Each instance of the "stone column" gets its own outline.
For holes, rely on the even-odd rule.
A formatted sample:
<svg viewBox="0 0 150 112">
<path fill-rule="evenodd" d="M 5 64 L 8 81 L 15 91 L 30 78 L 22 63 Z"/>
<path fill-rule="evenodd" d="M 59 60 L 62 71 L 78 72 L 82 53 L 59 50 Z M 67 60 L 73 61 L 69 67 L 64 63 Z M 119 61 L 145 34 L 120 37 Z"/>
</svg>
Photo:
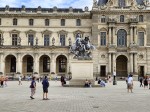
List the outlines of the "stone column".
<svg viewBox="0 0 150 112">
<path fill-rule="evenodd" d="M 130 72 L 133 72 L 133 54 L 131 52 L 130 57 Z"/>
<path fill-rule="evenodd" d="M 116 44 L 116 40 L 115 33 L 115 27 L 113 27 L 113 37 L 112 35 L 113 39 L 113 44 Z"/>
<path fill-rule="evenodd" d="M 39 74 L 39 66 L 38 53 L 35 53 L 34 56 L 34 66 L 33 73 L 36 72 Z"/>
<path fill-rule="evenodd" d="M 16 58 L 17 62 L 16 65 L 17 63 L 16 70 L 16 71 L 22 74 L 22 65 L 21 54 L 19 53 L 17 53 L 17 60 Z"/>
<path fill-rule="evenodd" d="M 5 75 L 4 73 L 5 69 L 4 71 L 5 66 L 5 62 L 3 53 L 0 53 L 0 72 L 1 72 Z"/>
<path fill-rule="evenodd" d="M 116 54 L 113 54 L 113 71 L 116 71 Z"/>
<path fill-rule="evenodd" d="M 51 57 L 51 69 L 50 67 L 52 73 L 53 71 L 56 75 L 56 63 L 55 56 L 52 52 Z"/>
<path fill-rule="evenodd" d="M 109 63 L 108 61 L 109 65 L 109 69 L 108 72 L 111 73 L 111 53 L 109 53 Z"/>
<path fill-rule="evenodd" d="M 137 74 L 138 73 L 138 69 L 137 62 L 137 54 L 134 54 L 134 70 Z"/>
<path fill-rule="evenodd" d="M 133 43 L 133 27 L 130 27 L 130 43 Z"/>
<path fill-rule="evenodd" d="M 109 44 L 111 44 L 111 27 L 109 27 Z"/>
<path fill-rule="evenodd" d="M 134 29 L 134 41 L 136 45 L 137 43 L 137 34 L 136 31 L 137 33 L 137 28 L 135 26 Z"/>
</svg>

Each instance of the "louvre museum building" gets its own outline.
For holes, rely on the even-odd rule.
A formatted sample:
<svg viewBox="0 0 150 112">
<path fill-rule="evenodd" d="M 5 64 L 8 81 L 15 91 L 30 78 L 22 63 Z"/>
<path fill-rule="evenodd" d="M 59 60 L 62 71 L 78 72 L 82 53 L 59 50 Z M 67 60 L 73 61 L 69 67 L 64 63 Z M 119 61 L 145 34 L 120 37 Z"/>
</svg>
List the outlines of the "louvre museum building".
<svg viewBox="0 0 150 112">
<path fill-rule="evenodd" d="M 131 74 L 136 75 L 142 76 L 150 74 L 150 7 L 149 9 L 150 3 L 146 0 L 93 0 L 92 9 L 87 8 L 86 5 L 84 9 L 68 7 L 69 8 L 59 8 L 55 6 L 51 8 L 43 8 L 40 6 L 36 8 L 29 8 L 25 6 L 19 7 L 12 7 L 7 5 L 4 7 L 0 7 L 0 74 L 8 75 L 21 74 L 25 76 L 33 74 L 45 75 L 56 74 L 60 76 L 63 75 L 70 75 L 72 69 L 70 65 L 74 55 L 70 51 L 70 46 L 75 43 L 76 38 L 78 33 L 83 38 L 89 36 L 91 43 L 97 48 L 92 51 L 93 69 L 93 76 L 105 77 L 112 74 L 115 70 L 118 77 L 126 77 L 128 73 L 133 73 Z"/>
</svg>

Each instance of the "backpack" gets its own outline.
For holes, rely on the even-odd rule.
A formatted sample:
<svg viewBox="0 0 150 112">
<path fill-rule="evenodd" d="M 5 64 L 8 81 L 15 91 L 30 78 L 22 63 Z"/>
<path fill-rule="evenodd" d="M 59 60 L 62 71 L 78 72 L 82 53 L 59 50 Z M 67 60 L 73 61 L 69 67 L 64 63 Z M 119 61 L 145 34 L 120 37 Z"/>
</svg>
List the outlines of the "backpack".
<svg viewBox="0 0 150 112">
<path fill-rule="evenodd" d="M 30 88 L 34 88 L 34 85 L 33 85 L 35 81 L 32 81 L 30 87 Z"/>
</svg>

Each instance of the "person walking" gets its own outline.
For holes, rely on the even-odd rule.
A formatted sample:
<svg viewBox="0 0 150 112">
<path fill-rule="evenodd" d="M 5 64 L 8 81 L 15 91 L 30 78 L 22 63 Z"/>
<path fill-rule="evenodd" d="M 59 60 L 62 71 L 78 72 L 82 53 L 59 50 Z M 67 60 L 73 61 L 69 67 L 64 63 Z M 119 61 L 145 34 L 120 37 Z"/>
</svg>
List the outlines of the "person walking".
<svg viewBox="0 0 150 112">
<path fill-rule="evenodd" d="M 33 99 L 35 99 L 33 97 L 35 93 L 36 89 L 36 84 L 35 77 L 33 77 L 32 80 L 30 87 L 31 89 L 31 94 L 30 98 Z"/>
<path fill-rule="evenodd" d="M 149 77 L 145 76 L 144 81 L 144 88 L 148 88 L 148 78 Z"/>
<path fill-rule="evenodd" d="M 18 81 L 19 79 L 19 84 L 17 85 L 22 85 L 21 79 L 22 80 L 21 76 L 19 76 Z"/>
<path fill-rule="evenodd" d="M 127 82 L 127 86 L 128 92 L 128 94 L 130 90 L 131 92 L 132 93 L 133 93 L 132 89 L 133 91 L 133 80 L 132 75 L 129 75 Z"/>
<path fill-rule="evenodd" d="M 43 100 L 48 100 L 48 90 L 49 84 L 47 76 L 46 75 L 43 81 L 42 80 L 43 90 Z"/>
<path fill-rule="evenodd" d="M 148 79 L 149 88 L 150 90 L 150 75 Z"/>
<path fill-rule="evenodd" d="M 140 87 L 143 87 L 143 77 L 140 77 L 139 79 L 140 83 Z"/>
</svg>

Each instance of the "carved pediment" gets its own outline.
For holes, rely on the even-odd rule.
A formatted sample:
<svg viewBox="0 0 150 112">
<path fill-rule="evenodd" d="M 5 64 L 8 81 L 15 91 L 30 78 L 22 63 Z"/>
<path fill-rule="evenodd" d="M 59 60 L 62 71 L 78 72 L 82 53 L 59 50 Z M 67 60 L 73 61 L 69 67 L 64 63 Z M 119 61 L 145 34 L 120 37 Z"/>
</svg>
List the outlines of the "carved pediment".
<svg viewBox="0 0 150 112">
<path fill-rule="evenodd" d="M 44 35 L 46 34 L 47 35 L 51 35 L 52 33 L 52 31 L 47 30 L 43 30 L 45 31 L 41 32 L 43 36 Z"/>
<path fill-rule="evenodd" d="M 108 31 L 106 27 L 105 29 L 104 27 L 99 30 L 101 31 L 106 31 L 107 32 Z"/>
<path fill-rule="evenodd" d="M 58 37 L 60 35 L 66 35 L 67 37 L 68 33 L 68 32 L 64 30 L 62 30 L 56 33 L 58 33 Z"/>
<path fill-rule="evenodd" d="M 81 35 L 82 38 L 84 33 L 85 32 L 78 30 L 74 32 L 73 33 L 75 38 L 78 33 Z"/>
<path fill-rule="evenodd" d="M 141 31 L 144 32 L 146 35 L 146 29 L 142 27 L 140 27 L 137 29 L 139 33 Z"/>
<path fill-rule="evenodd" d="M 20 31 L 13 29 L 15 30 L 10 31 L 10 33 L 15 33 L 19 34 L 20 32 Z"/>
<path fill-rule="evenodd" d="M 32 34 L 35 35 L 36 31 L 29 29 L 31 30 L 29 30 L 25 32 L 27 37 L 28 34 Z"/>
</svg>

